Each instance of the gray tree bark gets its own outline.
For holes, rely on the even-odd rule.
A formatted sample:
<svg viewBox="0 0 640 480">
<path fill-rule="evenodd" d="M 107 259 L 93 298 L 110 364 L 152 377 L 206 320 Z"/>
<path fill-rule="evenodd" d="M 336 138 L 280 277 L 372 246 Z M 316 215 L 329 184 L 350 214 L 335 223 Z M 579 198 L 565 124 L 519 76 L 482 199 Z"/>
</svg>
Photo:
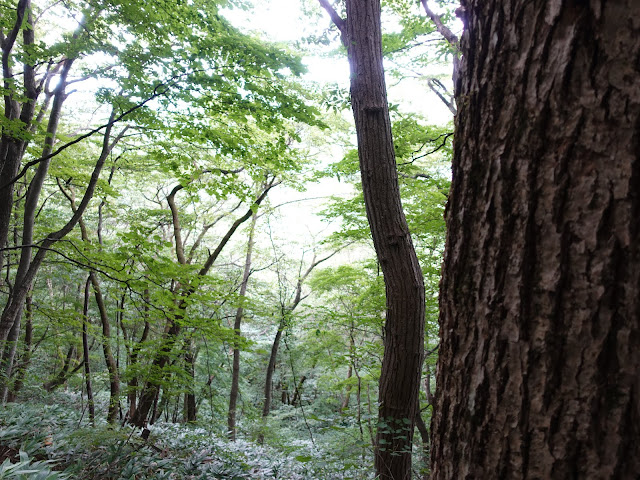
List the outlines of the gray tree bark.
<svg viewBox="0 0 640 480">
<path fill-rule="evenodd" d="M 640 3 L 635 0 L 577 2 L 573 1 L 467 0 L 460 11 L 467 28 L 461 40 L 462 58 L 456 95 L 458 106 L 451 192 L 448 209 L 448 231 L 440 299 L 440 343 L 436 399 L 432 428 L 432 479 L 623 479 L 640 478 L 640 61 Z"/>
</svg>

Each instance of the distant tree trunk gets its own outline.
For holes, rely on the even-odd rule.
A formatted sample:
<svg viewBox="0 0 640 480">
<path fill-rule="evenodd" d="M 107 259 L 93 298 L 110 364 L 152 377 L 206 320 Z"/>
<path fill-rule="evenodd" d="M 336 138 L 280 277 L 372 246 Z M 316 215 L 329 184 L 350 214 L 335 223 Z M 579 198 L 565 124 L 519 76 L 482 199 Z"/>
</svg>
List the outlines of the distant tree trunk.
<svg viewBox="0 0 640 480">
<path fill-rule="evenodd" d="M 148 337 L 150 329 L 150 324 L 147 317 L 148 313 L 148 305 L 145 304 L 144 309 L 145 321 L 143 331 L 139 340 L 131 349 L 131 353 L 128 360 L 128 367 L 134 369 L 138 364 L 140 352 Z M 128 418 L 131 418 L 136 409 L 137 391 L 139 383 L 137 374 L 133 374 L 128 381 L 128 391 L 127 396 L 129 405 L 128 410 Z M 148 290 L 145 290 L 144 296 L 148 299 Z"/>
<path fill-rule="evenodd" d="M 289 398 L 288 383 L 284 380 L 282 378 L 278 384 L 278 386 L 281 390 L 281 402 L 284 406 L 284 404 L 289 404 Z"/>
<path fill-rule="evenodd" d="M 95 421 L 95 405 L 92 387 L 90 363 L 90 352 L 88 340 L 88 331 L 89 319 L 88 312 L 90 292 L 90 284 L 91 280 L 89 276 L 85 284 L 83 311 L 82 341 L 83 347 L 83 358 L 88 410 L 90 423 L 93 425 Z"/>
<path fill-rule="evenodd" d="M 25 335 L 22 354 L 21 354 L 17 368 L 14 368 L 14 377 L 10 385 L 9 394 L 7 400 L 9 402 L 14 402 L 23 386 L 26 372 L 31 362 L 34 347 L 33 344 L 33 318 L 32 297 L 31 295 L 27 297 L 25 304 L 26 310 Z"/>
<path fill-rule="evenodd" d="M 184 422 L 195 422 L 197 418 L 197 410 L 195 390 L 196 390 L 195 366 L 197 355 L 192 340 L 190 339 L 185 341 L 185 354 L 184 356 L 185 366 L 190 383 L 184 396 Z"/>
<path fill-rule="evenodd" d="M 159 392 L 161 379 L 163 375 L 163 370 L 169 361 L 174 346 L 178 339 L 181 329 L 180 323 L 185 318 L 188 298 L 196 291 L 196 287 L 186 285 L 179 297 L 176 317 L 167 321 L 163 337 L 161 347 L 152 362 L 152 374 L 156 377 L 147 381 L 143 389 L 136 409 L 129 422 L 140 428 L 145 426 L 149 412 Z M 245 214 L 235 220 L 218 244 L 215 250 L 210 254 L 198 273 L 199 278 L 207 275 L 209 271 L 224 248 L 239 227 L 253 215 L 254 211 L 266 197 L 271 188 L 279 184 L 274 177 L 264 186 L 262 191 Z M 187 263 L 184 253 L 184 245 L 181 239 L 181 231 L 177 209 L 174 202 L 175 193 L 179 190 L 176 186 L 168 198 L 172 212 L 176 250 L 181 264 Z"/>
<path fill-rule="evenodd" d="M 246 294 L 249 279 L 251 272 L 252 253 L 254 244 L 254 233 L 258 215 L 254 212 L 252 216 L 249 232 L 245 262 L 239 293 L 239 305 L 236 311 L 234 322 L 234 332 L 237 340 L 241 340 L 241 327 L 244 311 L 244 298 Z M 230 393 L 228 416 L 228 432 L 229 438 L 234 442 L 236 438 L 236 410 L 239 391 L 240 357 L 240 347 L 236 341 L 233 347 L 232 383 Z"/>
<path fill-rule="evenodd" d="M 76 372 L 83 366 L 82 361 L 73 368 L 70 367 L 76 355 L 76 346 L 72 344 L 69 347 L 61 368 L 58 373 L 56 373 L 52 379 L 44 383 L 43 387 L 47 392 L 51 392 L 63 384 Z"/>
<path fill-rule="evenodd" d="M 162 394 L 160 398 L 160 389 L 153 400 L 152 404 L 152 408 L 151 417 L 149 422 L 152 426 L 160 417 L 164 411 L 169 401 L 170 395 L 165 388 L 162 388 Z M 170 380 L 170 375 L 167 379 Z"/>
<path fill-rule="evenodd" d="M 416 427 L 420 435 L 422 442 L 422 457 L 426 472 L 424 474 L 422 478 L 425 480 L 430 480 L 430 476 L 428 471 L 430 463 L 430 438 L 429 431 L 424 421 L 420 412 L 418 412 L 416 416 L 416 422 L 415 420 Z"/>
<path fill-rule="evenodd" d="M 350 380 L 353 374 L 355 368 L 357 373 L 356 359 L 355 355 L 356 351 L 355 346 L 354 330 L 355 326 L 355 322 L 351 321 L 349 333 L 350 338 L 349 351 L 350 363 L 348 369 L 347 376 L 347 380 Z M 341 405 L 341 410 L 346 410 L 349 405 L 352 386 L 349 382 L 346 387 L 345 396 Z M 360 389 L 360 378 L 358 375 L 358 384 Z"/>
<path fill-rule="evenodd" d="M 281 320 L 277 331 L 273 341 L 268 364 L 266 374 L 264 392 L 262 416 L 263 422 L 264 423 L 269 415 L 271 408 L 273 375 L 275 371 L 277 356 L 282 335 L 285 325 L 285 320 Z M 264 434 L 260 433 L 258 437 L 258 443 L 263 445 L 264 439 Z"/>
<path fill-rule="evenodd" d="M 298 383 L 295 388 L 293 396 L 291 401 L 291 405 L 295 407 L 299 406 L 301 402 L 301 397 L 303 386 L 305 382 L 307 379 L 306 375 L 303 375 L 298 382 Z"/>
<path fill-rule="evenodd" d="M 112 352 L 111 345 L 111 334 L 110 323 L 104 300 L 97 277 L 93 271 L 89 276 L 91 281 L 102 324 L 102 335 L 101 340 L 105 361 L 109 375 L 110 394 L 110 398 L 107 417 L 107 422 L 111 424 L 115 424 L 119 410 L 119 387 L 120 383 L 119 376 L 118 367 Z"/>
<path fill-rule="evenodd" d="M 345 390 L 345 394 L 343 400 L 342 399 L 340 410 L 343 411 L 347 410 L 349 406 L 352 387 L 352 386 L 349 382 L 346 386 Z M 353 372 L 353 368 L 351 364 L 350 364 L 348 368 L 347 375 L 347 380 L 350 380 L 352 376 Z"/>
<path fill-rule="evenodd" d="M 155 402 L 161 388 L 162 380 L 167 376 L 164 372 L 165 367 L 171 358 L 171 353 L 180 331 L 180 324 L 181 318 L 178 318 L 167 325 L 163 337 L 163 342 L 151 365 L 151 375 L 154 378 L 147 381 L 139 399 L 137 407 L 129 422 L 140 428 L 145 427 L 149 413 Z"/>
<path fill-rule="evenodd" d="M 458 107 L 453 165 L 453 180 L 447 213 L 448 233 L 440 296 L 440 343 L 432 434 L 432 479 L 640 479 L 640 202 L 640 1 L 603 2 L 466 0 L 461 11 L 467 28 L 461 40 L 462 60 L 456 92 Z"/>
</svg>

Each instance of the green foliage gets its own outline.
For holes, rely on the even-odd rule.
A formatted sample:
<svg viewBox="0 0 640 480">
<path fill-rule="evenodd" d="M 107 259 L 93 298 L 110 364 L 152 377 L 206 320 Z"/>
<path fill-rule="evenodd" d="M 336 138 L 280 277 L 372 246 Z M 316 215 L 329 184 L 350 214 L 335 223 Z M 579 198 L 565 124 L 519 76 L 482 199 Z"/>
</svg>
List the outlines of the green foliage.
<svg viewBox="0 0 640 480">
<path fill-rule="evenodd" d="M 68 97 L 56 138 L 56 149 L 78 139 L 78 134 L 105 124 L 110 108 L 120 117 L 112 134 L 124 134 L 107 158 L 105 170 L 83 219 L 87 240 L 77 228 L 54 246 L 32 289 L 33 311 L 30 346 L 23 324 L 17 359 L 29 370 L 18 399 L 31 403 L 11 405 L 0 413 L 0 444 L 18 455 L 0 464 L 0 478 L 20 478 L 28 470 L 38 478 L 121 479 L 201 478 L 370 479 L 375 434 L 385 303 L 383 279 L 369 244 L 370 235 L 361 195 L 336 199 L 326 210 L 326 217 L 341 224 L 325 245 L 355 243 L 344 258 L 338 255 L 311 274 L 301 295 L 305 298 L 295 311 L 288 311 L 305 264 L 294 260 L 298 246 L 285 226 L 283 246 L 270 253 L 265 223 L 259 224 L 248 294 L 238 295 L 247 234 L 241 226 L 208 273 L 200 272 L 235 220 L 247 212 L 274 214 L 266 199 L 260 207 L 253 203 L 269 179 L 276 178 L 292 190 L 303 191 L 308 180 L 335 180 L 359 186 L 358 158 L 343 111 L 349 105 L 348 92 L 338 86 L 308 88 L 299 78 L 305 69 L 299 53 L 242 33 L 221 15 L 221 9 L 249 6 L 241 1 L 176 0 L 92 2 L 73 0 L 60 3 L 34 2 L 36 44 L 23 48 L 19 41 L 10 61 L 18 72 L 21 61 L 35 66 L 39 78 L 66 58 L 76 58 L 70 76 L 79 90 Z M 429 126 L 418 116 L 393 108 L 393 128 L 403 202 L 426 280 L 428 348 L 436 346 L 437 286 L 444 235 L 444 206 L 449 188 L 450 126 Z M 104 144 L 101 132 L 61 150 L 52 160 L 38 212 L 34 238 L 39 239 L 66 223 L 83 195 Z M 394 12 L 385 35 L 385 54 L 403 67 L 420 68 L 427 61 L 446 59 L 452 53 L 438 40 L 438 50 L 425 48 L 436 36 L 433 26 L 417 11 L 415 2 L 386 2 L 386 13 Z M 147 443 L 132 428 L 103 426 L 109 396 L 102 342 L 110 346 L 119 365 L 122 412 L 126 414 L 129 394 L 140 394 L 150 381 L 159 387 L 158 420 Z M 226 442 L 225 437 L 233 344 L 242 350 L 237 443 Z M 1 117 L 0 126 L 9 137 L 29 139 L 25 160 L 40 157 L 46 135 L 46 118 L 28 131 L 22 122 Z M 273 410 L 266 422 L 261 419 L 265 370 L 275 331 L 282 320 L 285 330 L 274 376 Z M 29 169 L 17 187 L 7 268 L 9 281 L 16 270 L 24 194 L 34 171 Z M 96 407 L 96 427 L 88 427 L 80 334 L 87 320 L 89 357 Z M 87 318 L 83 317 L 84 287 L 89 271 L 96 272 L 106 304 L 111 336 L 106 339 L 93 291 L 89 292 Z M 183 405 L 185 393 L 196 394 L 197 425 L 170 425 L 184 420 Z M 59 375 L 70 351 L 70 369 L 57 391 L 45 398 L 41 385 Z M 15 100 L 24 101 L 21 75 L 13 75 L 3 91 Z M 0 1 L 0 27 L 10 29 L 16 1 Z M 232 329 L 237 306 L 245 307 L 241 337 Z M 187 262 L 178 261 L 176 235 L 178 223 Z M 161 351 L 168 365 L 161 370 L 151 364 Z M 269 447 L 259 447 L 250 442 L 263 433 Z M 181 331 L 169 342 L 166 331 L 176 324 Z M 173 190 L 178 222 L 167 202 Z M 432 373 L 436 353 L 424 365 Z M 341 159 L 327 166 L 328 157 Z M 321 116 L 318 106 L 330 109 Z"/>
<path fill-rule="evenodd" d="M 109 428 L 102 426 L 94 428 L 79 428 L 78 414 L 62 408 L 33 405 L 12 405 L 0 412 L 0 442 L 4 445 L 17 445 L 20 439 L 32 453 L 20 452 L 20 460 L 11 464 L 8 459 L 0 467 L 0 478 L 23 479 L 80 479 L 84 480 L 129 479 L 172 479 L 179 478 L 236 480 L 263 478 L 275 478 L 297 480 L 303 478 L 321 478 L 329 480 L 349 478 L 362 479 L 369 477 L 354 470 L 352 466 L 329 463 L 329 451 L 322 453 L 303 442 L 291 448 L 289 454 L 283 454 L 267 447 L 260 447 L 241 440 L 233 443 L 213 435 L 203 428 L 162 424 L 153 425 L 149 441 L 143 441 L 137 431 L 126 428 Z M 44 460 L 33 461 L 29 455 L 37 455 Z M 57 472 L 50 471 L 54 464 Z"/>
<path fill-rule="evenodd" d="M 52 471 L 51 468 L 52 465 L 50 461 L 33 461 L 25 451 L 20 451 L 18 460 L 13 462 L 7 457 L 0 465 L 0 479 L 33 480 L 59 480 L 69 478 L 67 475 Z"/>
</svg>

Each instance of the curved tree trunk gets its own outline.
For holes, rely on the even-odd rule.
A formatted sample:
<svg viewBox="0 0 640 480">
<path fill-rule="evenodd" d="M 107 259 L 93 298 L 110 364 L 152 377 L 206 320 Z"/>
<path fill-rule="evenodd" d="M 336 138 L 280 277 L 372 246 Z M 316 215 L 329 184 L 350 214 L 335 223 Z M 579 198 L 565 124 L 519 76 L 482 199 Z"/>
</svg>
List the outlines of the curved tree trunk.
<svg viewBox="0 0 640 480">
<path fill-rule="evenodd" d="M 119 410 L 119 388 L 120 384 L 118 367 L 112 352 L 111 345 L 111 332 L 110 323 L 104 300 L 97 277 L 93 271 L 89 275 L 94 292 L 95 299 L 98 306 L 102 328 L 102 336 L 101 340 L 105 361 L 109 376 L 110 394 L 110 398 L 107 417 L 107 421 L 110 425 L 115 423 Z"/>
<path fill-rule="evenodd" d="M 463 2 L 466 27 L 462 40 L 462 61 L 457 89 L 458 105 L 451 194 L 448 209 L 448 232 L 440 300 L 440 343 L 435 411 L 432 426 L 432 467 L 434 479 L 492 478 L 501 479 L 625 479 L 640 478 L 640 86 L 640 3 L 635 0 L 612 2 L 470 0 Z"/>
<path fill-rule="evenodd" d="M 379 419 L 375 455 L 376 472 L 381 480 L 407 480 L 411 478 L 411 450 L 423 354 L 425 299 L 423 278 L 401 204 L 394 148 L 392 137 L 383 67 L 379 0 L 348 0 L 344 40 L 346 44 L 351 68 L 351 100 L 357 134 L 361 176 L 366 210 L 376 253 L 384 275 L 387 307 L 384 340 L 385 349 L 379 386 Z"/>
<path fill-rule="evenodd" d="M 411 476 L 411 450 L 424 348 L 425 296 L 423 275 L 417 258 L 401 203 L 394 146 L 392 136 L 383 66 L 380 0 L 346 0 L 347 19 L 342 19 L 327 0 L 318 0 L 341 32 L 341 39 L 347 50 L 351 71 L 351 102 L 356 128 L 362 185 L 367 216 L 377 257 L 384 274 L 387 306 L 384 341 L 385 348 L 379 387 L 379 417 L 375 449 L 375 461 L 376 473 L 381 480 L 409 480 Z"/>
</svg>

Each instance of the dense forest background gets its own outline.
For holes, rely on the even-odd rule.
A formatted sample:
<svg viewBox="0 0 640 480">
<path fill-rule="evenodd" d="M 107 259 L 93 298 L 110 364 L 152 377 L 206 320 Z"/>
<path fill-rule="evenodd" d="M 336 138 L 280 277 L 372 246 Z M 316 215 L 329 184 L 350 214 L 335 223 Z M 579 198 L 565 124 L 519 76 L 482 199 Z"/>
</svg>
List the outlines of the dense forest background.
<svg viewBox="0 0 640 480">
<path fill-rule="evenodd" d="M 248 2 L 179 1 L 145 2 L 46 2 L 18 0 L 2 2 L 3 95 L 0 236 L 0 294 L 3 302 L 0 392 L 5 403 L 0 436 L 3 475 L 90 478 L 373 478 L 373 449 L 378 428 L 378 385 L 383 353 L 385 286 L 371 241 L 362 195 L 346 70 L 331 65 L 347 65 L 338 30 L 328 20 L 320 4 L 304 3 L 299 13 L 301 38 L 277 44 L 254 28 L 262 11 Z M 437 345 L 438 283 L 444 240 L 444 206 L 449 192 L 453 102 L 451 76 L 457 45 L 442 34 L 460 28 L 448 2 L 433 2 L 438 17 L 425 5 L 392 1 L 384 5 L 383 49 L 391 98 L 391 117 L 402 200 L 426 284 L 426 337 L 414 470 L 416 478 L 428 473 L 429 431 Z M 332 82 L 314 79 L 313 70 L 325 72 Z M 414 108 L 428 104 L 433 114 Z"/>
<path fill-rule="evenodd" d="M 275 1 L 254 6 L 251 1 L 169 0 L 152 1 L 0 0 L 0 44 L 3 70 L 0 157 L 0 479 L 440 479 L 640 478 L 640 195 L 640 4 L 636 1 L 426 0 Z"/>
</svg>

